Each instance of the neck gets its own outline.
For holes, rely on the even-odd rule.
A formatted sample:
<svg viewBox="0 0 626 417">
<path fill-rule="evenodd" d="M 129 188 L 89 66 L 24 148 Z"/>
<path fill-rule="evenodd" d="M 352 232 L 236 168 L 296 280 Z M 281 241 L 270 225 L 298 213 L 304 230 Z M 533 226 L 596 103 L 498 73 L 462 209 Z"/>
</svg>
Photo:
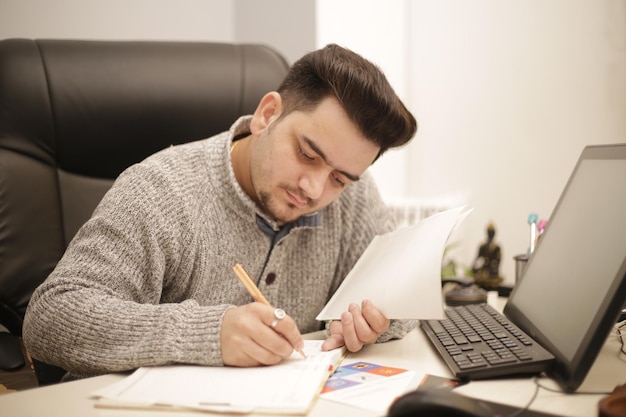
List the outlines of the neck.
<svg viewBox="0 0 626 417">
<path fill-rule="evenodd" d="M 247 137 L 234 141 L 231 146 L 230 150 L 232 167 L 237 181 L 244 191 L 255 201 L 255 196 L 253 195 L 250 174 L 250 168 L 251 136 L 246 136 Z"/>
</svg>

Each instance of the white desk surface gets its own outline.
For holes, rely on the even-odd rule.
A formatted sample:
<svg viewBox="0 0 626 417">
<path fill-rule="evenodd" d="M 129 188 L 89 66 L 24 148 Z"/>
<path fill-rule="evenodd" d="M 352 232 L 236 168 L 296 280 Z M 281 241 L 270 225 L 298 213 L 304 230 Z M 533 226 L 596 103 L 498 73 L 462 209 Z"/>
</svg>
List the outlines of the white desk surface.
<svg viewBox="0 0 626 417">
<path fill-rule="evenodd" d="M 126 375 L 112 374 L 24 391 L 0 396 L 0 417 L 90 417 L 144 417 L 148 416 L 171 417 L 214 415 L 209 413 L 124 410 L 103 409 L 94 407 L 95 401 L 89 398 L 91 392 L 121 379 Z M 381 344 L 368 346 L 360 352 L 348 355 L 350 360 L 361 360 L 396 367 L 415 370 L 420 377 L 423 373 L 449 377 L 451 373 L 420 330 L 416 329 L 402 339 Z M 610 392 L 617 386 L 626 383 L 626 358 L 619 353 L 619 344 L 616 337 L 609 337 L 587 377 L 578 392 Z M 529 377 L 480 381 L 474 381 L 454 390 L 472 397 L 523 407 L 534 394 L 535 384 Z M 530 409 L 563 416 L 582 417 L 598 416 L 597 403 L 604 395 L 561 394 L 541 389 Z M 355 408 L 320 398 L 309 415 L 313 417 L 347 415 L 354 417 L 371 417 L 381 415 L 367 410 Z M 542 385 L 556 388 L 556 384 L 543 376 L 540 380 Z M 502 299 L 494 300 L 492 296 L 490 300 L 500 308 L 503 304 Z M 414 387 L 419 385 L 416 379 Z"/>
</svg>

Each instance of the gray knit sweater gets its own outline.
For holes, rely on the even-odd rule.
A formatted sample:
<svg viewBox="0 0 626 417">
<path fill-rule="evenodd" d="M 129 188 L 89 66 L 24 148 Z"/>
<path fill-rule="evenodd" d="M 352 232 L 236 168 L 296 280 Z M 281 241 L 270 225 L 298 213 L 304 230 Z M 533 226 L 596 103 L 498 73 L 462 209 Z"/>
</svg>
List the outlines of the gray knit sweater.
<svg viewBox="0 0 626 417">
<path fill-rule="evenodd" d="M 230 162 L 229 147 L 234 136 L 247 130 L 249 118 L 242 118 L 228 131 L 208 139 L 168 148 L 127 169 L 120 176 L 98 206 L 90 220 L 80 229 L 54 271 L 34 293 L 26 314 L 23 336 L 28 350 L 36 359 L 63 367 L 76 377 L 133 369 L 142 366 L 182 363 L 222 366 L 220 343 L 221 322 L 225 309 L 253 301 L 230 269 L 236 262 L 242 263 L 258 283 L 260 289 L 272 305 L 279 306 L 295 319 L 302 333 L 319 330 L 321 323 L 314 319 L 376 233 L 392 230 L 393 221 L 369 175 L 346 189 L 339 199 L 320 212 L 320 225 L 296 227 L 273 246 L 256 224 L 257 207 L 238 185 Z M 379 342 L 402 336 L 416 325 L 414 321 L 394 321 L 389 331 L 380 338 Z"/>
</svg>

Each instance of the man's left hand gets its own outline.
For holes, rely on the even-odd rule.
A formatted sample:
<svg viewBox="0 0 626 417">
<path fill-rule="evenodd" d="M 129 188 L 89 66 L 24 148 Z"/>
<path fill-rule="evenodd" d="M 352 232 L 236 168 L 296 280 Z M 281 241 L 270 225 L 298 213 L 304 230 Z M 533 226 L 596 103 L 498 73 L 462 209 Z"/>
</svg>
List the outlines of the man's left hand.
<svg viewBox="0 0 626 417">
<path fill-rule="evenodd" d="M 350 352 L 357 352 L 365 345 L 375 343 L 379 336 L 387 331 L 390 325 L 390 320 L 385 317 L 369 300 L 364 300 L 360 308 L 357 304 L 350 304 L 348 311 L 341 314 L 341 320 L 335 320 L 331 322 L 329 328 L 330 335 L 323 345 L 322 350 L 331 350 L 345 345 Z"/>
</svg>

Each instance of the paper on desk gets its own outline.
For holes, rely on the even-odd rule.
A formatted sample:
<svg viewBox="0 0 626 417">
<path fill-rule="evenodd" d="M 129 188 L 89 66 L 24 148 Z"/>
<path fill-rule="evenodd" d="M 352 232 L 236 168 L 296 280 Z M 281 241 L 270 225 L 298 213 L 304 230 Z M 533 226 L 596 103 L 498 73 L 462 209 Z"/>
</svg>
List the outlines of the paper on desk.
<svg viewBox="0 0 626 417">
<path fill-rule="evenodd" d="M 464 206 L 435 214 L 412 226 L 401 228 L 395 231 L 375 237 L 345 279 L 342 284 L 316 318 L 318 320 L 339 320 L 342 312 L 347 311 L 350 303 L 360 304 L 362 300 L 368 299 L 390 319 L 444 319 L 441 286 L 441 274 L 442 260 L 446 243 L 451 233 L 471 210 Z"/>
<path fill-rule="evenodd" d="M 282 414 L 304 414 L 311 408 L 330 372 L 342 359 L 345 353 L 343 349 L 328 351 L 321 351 L 323 340 L 305 340 L 304 350 L 306 359 L 295 353 L 289 358 L 277 365 L 245 368 L 225 367 L 187 366 L 183 365 L 140 368 L 124 379 L 94 392 L 92 396 L 97 399 L 96 406 L 109 408 L 187 410 L 219 412 L 224 413 L 245 413 L 258 412 Z"/>
<path fill-rule="evenodd" d="M 394 400 L 407 391 L 416 379 L 417 372 L 412 370 L 396 368 L 365 362 L 356 362 L 342 365 L 327 382 L 322 393 L 321 398 L 377 412 L 384 415 Z"/>
</svg>

